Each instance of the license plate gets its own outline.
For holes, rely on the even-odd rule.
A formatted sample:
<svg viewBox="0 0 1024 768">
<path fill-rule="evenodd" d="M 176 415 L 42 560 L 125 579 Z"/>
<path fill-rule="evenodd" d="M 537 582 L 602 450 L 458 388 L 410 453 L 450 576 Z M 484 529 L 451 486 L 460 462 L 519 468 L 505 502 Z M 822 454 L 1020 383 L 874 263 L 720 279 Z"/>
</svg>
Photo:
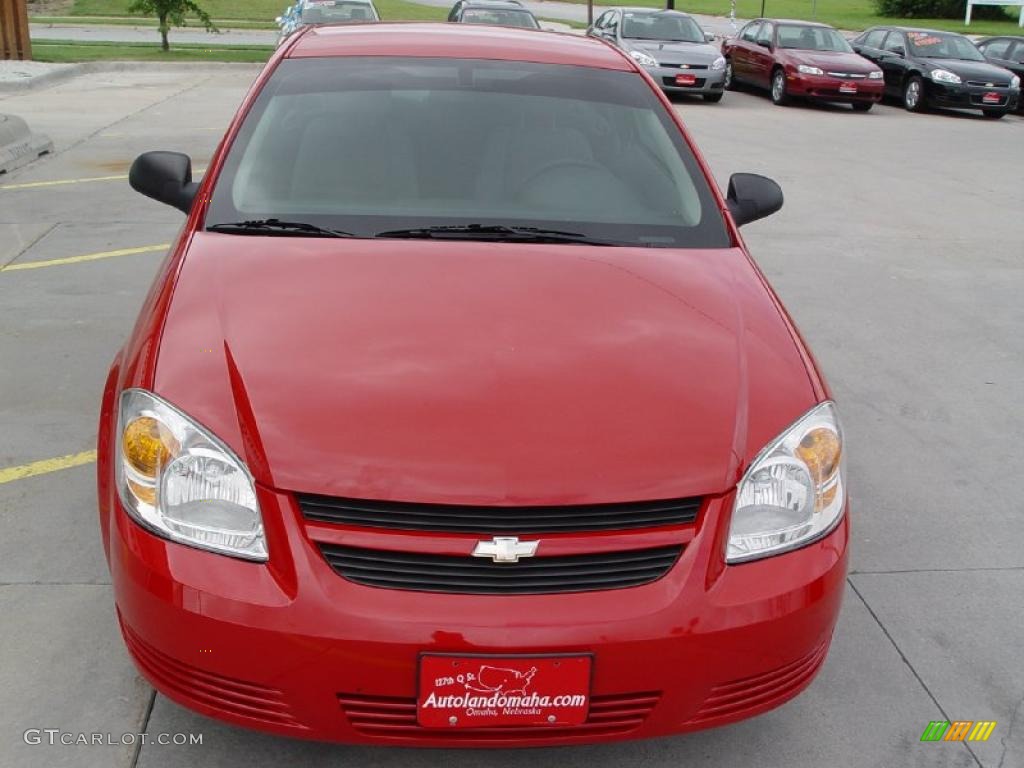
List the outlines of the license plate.
<svg viewBox="0 0 1024 768">
<path fill-rule="evenodd" d="M 841 84 L 839 87 L 839 92 L 845 94 L 856 94 L 858 89 L 856 84 Z"/>
<path fill-rule="evenodd" d="M 1001 103 L 1002 99 L 1001 95 L 993 92 L 989 92 L 984 94 L 982 98 L 983 103 L 992 104 L 997 104 Z"/>
<path fill-rule="evenodd" d="M 695 84 L 696 80 L 696 76 L 691 74 L 677 74 L 675 77 L 675 81 L 676 85 L 687 86 L 691 86 Z"/>
<path fill-rule="evenodd" d="M 420 660 L 417 717 L 421 727 L 446 729 L 503 726 L 563 726 L 584 724 L 589 711 L 591 656 L 501 657 L 423 655 Z"/>
</svg>

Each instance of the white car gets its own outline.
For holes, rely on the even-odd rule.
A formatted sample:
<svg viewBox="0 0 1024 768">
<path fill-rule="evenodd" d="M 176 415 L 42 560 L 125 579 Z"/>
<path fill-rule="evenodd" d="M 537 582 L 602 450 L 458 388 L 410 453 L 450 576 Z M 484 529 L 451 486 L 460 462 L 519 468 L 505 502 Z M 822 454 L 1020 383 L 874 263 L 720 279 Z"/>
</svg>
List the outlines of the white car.
<svg viewBox="0 0 1024 768">
<path fill-rule="evenodd" d="M 277 45 L 302 26 L 316 24 L 366 23 L 380 21 L 380 16 L 372 0 L 299 0 L 295 4 L 285 9 L 275 21 L 281 28 Z"/>
</svg>

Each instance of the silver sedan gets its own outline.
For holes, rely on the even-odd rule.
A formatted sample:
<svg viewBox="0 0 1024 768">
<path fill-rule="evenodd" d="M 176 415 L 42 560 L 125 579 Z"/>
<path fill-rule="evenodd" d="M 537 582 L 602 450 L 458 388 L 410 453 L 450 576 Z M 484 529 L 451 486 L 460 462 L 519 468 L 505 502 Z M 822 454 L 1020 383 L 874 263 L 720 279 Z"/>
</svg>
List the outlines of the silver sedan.
<svg viewBox="0 0 1024 768">
<path fill-rule="evenodd" d="M 613 8 L 603 13 L 586 32 L 590 36 L 602 38 L 619 47 L 646 69 L 655 81 L 667 92 L 681 92 L 699 94 L 708 102 L 719 102 L 724 94 L 725 60 L 718 49 L 710 44 L 712 36 L 706 35 L 696 20 L 687 14 L 678 11 L 643 8 Z"/>
</svg>

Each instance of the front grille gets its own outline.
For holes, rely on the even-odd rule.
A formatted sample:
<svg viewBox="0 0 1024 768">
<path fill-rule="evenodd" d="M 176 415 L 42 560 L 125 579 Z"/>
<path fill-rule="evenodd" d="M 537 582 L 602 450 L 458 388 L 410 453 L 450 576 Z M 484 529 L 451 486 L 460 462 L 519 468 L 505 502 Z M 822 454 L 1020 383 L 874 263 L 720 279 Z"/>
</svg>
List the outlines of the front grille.
<svg viewBox="0 0 1024 768">
<path fill-rule="evenodd" d="M 320 543 L 320 548 L 326 560 L 338 574 L 352 582 L 375 587 L 426 592 L 500 595 L 565 593 L 626 588 L 646 584 L 664 576 L 675 563 L 683 549 L 682 545 L 594 554 L 532 558 L 513 563 L 498 563 L 469 556 L 452 556 L 358 548 Z"/>
<path fill-rule="evenodd" d="M 827 75 L 835 78 L 844 79 L 866 79 L 867 76 L 864 74 L 853 73 L 833 72 L 826 72 Z"/>
<path fill-rule="evenodd" d="M 692 64 L 670 63 L 660 62 L 661 66 L 668 68 L 677 68 L 687 70 L 708 70 L 708 65 Z"/>
<path fill-rule="evenodd" d="M 975 87 L 998 88 L 1009 88 L 1009 82 L 1007 81 L 998 82 L 992 81 L 967 81 L 966 85 Z"/>
<path fill-rule="evenodd" d="M 671 525 L 692 524 L 696 520 L 701 504 L 700 497 L 668 500 L 585 505 L 551 506 L 478 506 L 359 500 L 300 494 L 298 500 L 303 516 L 310 521 L 388 529 L 489 534 L 521 534 L 636 529 Z"/>
<path fill-rule="evenodd" d="M 659 691 L 591 697 L 588 719 L 582 724 L 574 726 L 514 726 L 455 729 L 429 729 L 418 726 L 416 711 L 416 700 L 412 698 L 386 697 L 340 692 L 337 696 L 341 709 L 356 732 L 376 737 L 415 739 L 431 738 L 456 739 L 471 741 L 500 741 L 521 739 L 589 737 L 627 733 L 642 725 L 660 699 Z"/>
</svg>

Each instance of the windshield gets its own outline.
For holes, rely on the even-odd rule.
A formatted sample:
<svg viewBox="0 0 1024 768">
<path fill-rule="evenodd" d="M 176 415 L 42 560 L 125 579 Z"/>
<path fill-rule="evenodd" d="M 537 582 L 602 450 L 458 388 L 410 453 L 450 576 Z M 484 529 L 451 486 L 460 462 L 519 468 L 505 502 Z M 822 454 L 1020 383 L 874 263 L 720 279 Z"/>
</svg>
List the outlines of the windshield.
<svg viewBox="0 0 1024 768">
<path fill-rule="evenodd" d="M 537 29 L 539 26 L 532 14 L 524 10 L 500 9 L 471 8 L 464 10 L 461 21 L 465 23 L 495 25 L 533 29 Z"/>
<path fill-rule="evenodd" d="M 348 3 L 338 0 L 334 2 L 322 3 L 306 6 L 302 9 L 301 16 L 302 23 L 307 24 L 334 23 L 360 21 L 370 21 L 377 20 L 371 7 L 365 3 Z"/>
<path fill-rule="evenodd" d="M 959 35 L 928 32 L 908 32 L 907 36 L 911 51 L 914 55 L 931 58 L 957 59 L 975 61 L 984 61 L 984 57 L 968 39 Z"/>
<path fill-rule="evenodd" d="M 232 145 L 214 188 L 206 226 L 270 219 L 311 224 L 367 238 L 403 228 L 471 225 L 545 228 L 576 233 L 607 243 L 675 247 L 726 247 L 731 242 L 705 176 L 666 109 L 637 73 L 560 65 L 440 58 L 328 57 L 282 61 L 260 93 Z"/>
<path fill-rule="evenodd" d="M 636 13 L 628 12 L 623 14 L 622 37 L 629 39 L 703 43 L 706 39 L 701 29 L 692 18 L 678 14 L 664 13 Z"/>
<path fill-rule="evenodd" d="M 793 49 L 832 52 L 852 52 L 851 46 L 836 30 L 826 27 L 799 26 L 793 25 L 779 25 L 777 35 L 778 47 L 786 49 Z"/>
</svg>

